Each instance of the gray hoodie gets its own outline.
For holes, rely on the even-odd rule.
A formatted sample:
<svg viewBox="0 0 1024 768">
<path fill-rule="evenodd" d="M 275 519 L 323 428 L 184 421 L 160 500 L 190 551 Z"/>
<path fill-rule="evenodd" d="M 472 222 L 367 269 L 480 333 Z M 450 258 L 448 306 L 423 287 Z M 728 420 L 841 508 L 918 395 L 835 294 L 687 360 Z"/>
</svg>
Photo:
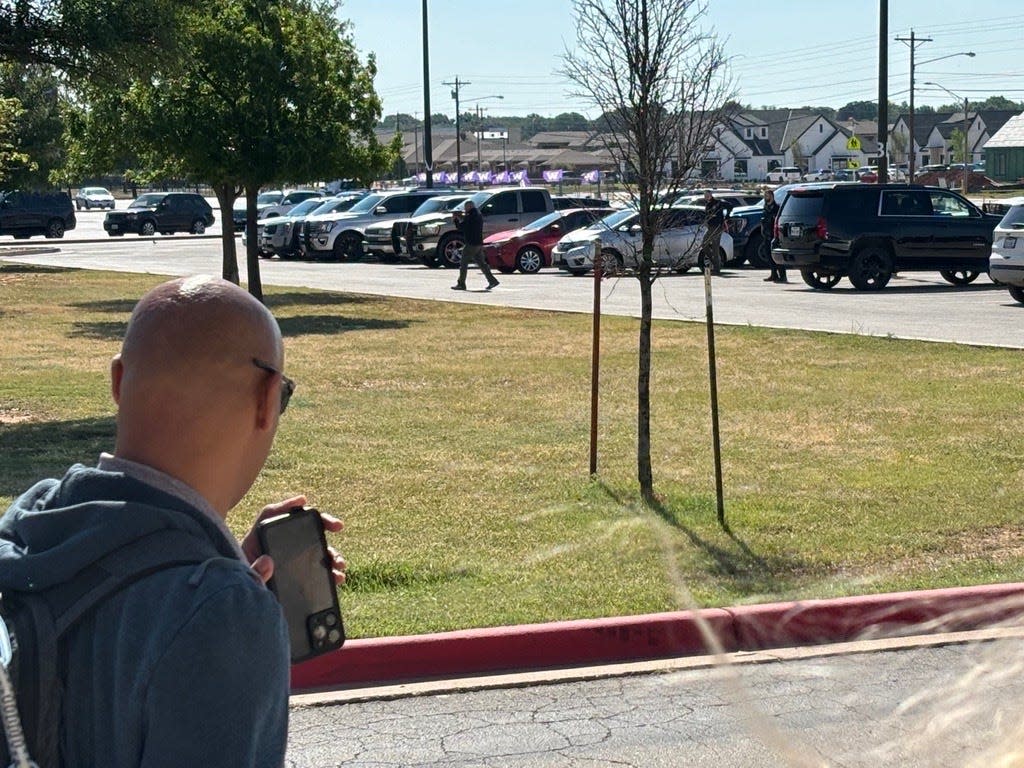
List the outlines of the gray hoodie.
<svg viewBox="0 0 1024 768">
<path fill-rule="evenodd" d="M 17 499 L 0 520 L 0 589 L 41 590 L 70 581 L 100 557 L 158 529 L 170 528 L 196 537 L 200 553 L 214 547 L 221 556 L 196 565 L 178 566 L 150 575 L 108 599 L 72 631 L 67 645 L 67 674 L 62 723 L 62 749 L 66 766 L 239 768 L 282 765 L 287 734 L 289 654 L 287 630 L 277 601 L 237 556 L 237 547 L 208 516 L 181 499 L 123 474 L 74 465 L 61 480 L 43 480 Z"/>
</svg>

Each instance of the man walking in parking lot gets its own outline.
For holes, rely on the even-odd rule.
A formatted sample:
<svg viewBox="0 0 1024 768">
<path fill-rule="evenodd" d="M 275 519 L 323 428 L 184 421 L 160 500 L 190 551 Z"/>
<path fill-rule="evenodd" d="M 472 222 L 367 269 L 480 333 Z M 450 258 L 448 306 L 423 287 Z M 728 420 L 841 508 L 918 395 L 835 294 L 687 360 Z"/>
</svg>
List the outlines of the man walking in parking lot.
<svg viewBox="0 0 1024 768">
<path fill-rule="evenodd" d="M 785 267 L 776 265 L 772 259 L 771 253 L 774 240 L 774 223 L 781 207 L 775 202 L 773 190 L 764 190 L 764 206 L 760 226 L 762 241 L 761 239 L 762 258 L 767 261 L 771 269 L 770 276 L 763 280 L 767 282 L 788 283 Z"/>
<path fill-rule="evenodd" d="M 454 212 L 454 223 L 463 236 L 464 244 L 461 257 L 459 277 L 452 289 L 462 291 L 466 290 L 466 283 L 468 267 L 471 261 L 477 264 L 488 282 L 486 290 L 490 290 L 499 285 L 499 281 L 494 277 L 487 263 L 482 251 L 483 241 L 483 221 L 482 216 L 472 201 L 468 199 L 464 204 L 464 213 Z"/>
<path fill-rule="evenodd" d="M 720 255 L 720 237 L 725 225 L 725 218 L 734 206 L 730 201 L 716 199 L 710 189 L 704 191 L 705 213 L 705 231 L 701 247 L 701 268 L 705 269 L 710 266 L 712 274 L 720 274 L 722 266 Z"/>
</svg>

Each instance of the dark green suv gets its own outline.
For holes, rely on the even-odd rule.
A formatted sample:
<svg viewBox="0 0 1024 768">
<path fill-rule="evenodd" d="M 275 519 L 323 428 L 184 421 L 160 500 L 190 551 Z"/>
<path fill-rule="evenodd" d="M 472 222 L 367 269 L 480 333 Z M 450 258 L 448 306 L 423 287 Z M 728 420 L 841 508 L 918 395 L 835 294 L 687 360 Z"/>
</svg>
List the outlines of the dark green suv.
<svg viewBox="0 0 1024 768">
<path fill-rule="evenodd" d="M 778 265 L 799 270 L 805 282 L 813 288 L 830 289 L 845 276 L 859 290 L 881 290 L 898 271 L 938 271 L 947 282 L 959 285 L 970 283 L 987 270 L 993 237 L 992 232 L 1001 217 L 984 213 L 963 197 L 947 189 L 903 184 L 839 184 L 811 189 L 794 188 L 787 197 L 777 219 L 772 259 Z"/>
</svg>

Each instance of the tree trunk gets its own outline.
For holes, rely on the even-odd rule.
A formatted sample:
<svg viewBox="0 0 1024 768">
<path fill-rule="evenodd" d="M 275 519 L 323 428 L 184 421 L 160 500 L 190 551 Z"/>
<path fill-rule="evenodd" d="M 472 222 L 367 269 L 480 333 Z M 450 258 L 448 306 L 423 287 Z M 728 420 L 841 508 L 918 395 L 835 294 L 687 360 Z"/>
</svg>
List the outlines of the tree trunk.
<svg viewBox="0 0 1024 768">
<path fill-rule="evenodd" d="M 240 282 L 238 269 L 234 225 L 231 213 L 236 196 L 234 184 L 219 184 L 214 187 L 221 213 L 222 233 L 222 278 L 236 284 Z"/>
<path fill-rule="evenodd" d="M 638 351 L 637 450 L 637 474 L 641 495 L 645 502 L 651 503 L 655 500 L 651 460 L 650 399 L 652 312 L 652 287 L 651 264 L 648 259 L 644 259 L 639 266 L 638 282 L 640 286 L 641 302 L 641 312 Z"/>
<path fill-rule="evenodd" d="M 248 289 L 250 294 L 262 302 L 263 298 L 262 286 L 260 276 L 259 252 L 256 227 L 257 213 L 256 203 L 258 194 L 258 188 L 247 186 L 245 191 L 246 195 L 246 226 L 247 238 L 246 257 L 248 277 Z"/>
</svg>

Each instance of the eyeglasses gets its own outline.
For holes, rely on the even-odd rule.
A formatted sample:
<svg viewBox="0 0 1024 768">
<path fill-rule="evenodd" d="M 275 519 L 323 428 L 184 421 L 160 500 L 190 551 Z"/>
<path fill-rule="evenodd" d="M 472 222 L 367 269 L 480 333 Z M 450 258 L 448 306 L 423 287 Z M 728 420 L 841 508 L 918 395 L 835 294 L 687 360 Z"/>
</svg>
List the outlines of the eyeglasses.
<svg viewBox="0 0 1024 768">
<path fill-rule="evenodd" d="M 280 414 L 284 413 L 296 387 L 296 383 L 273 366 L 257 358 L 252 358 L 253 365 L 262 370 L 272 373 L 281 375 L 282 385 L 280 393 Z"/>
</svg>

